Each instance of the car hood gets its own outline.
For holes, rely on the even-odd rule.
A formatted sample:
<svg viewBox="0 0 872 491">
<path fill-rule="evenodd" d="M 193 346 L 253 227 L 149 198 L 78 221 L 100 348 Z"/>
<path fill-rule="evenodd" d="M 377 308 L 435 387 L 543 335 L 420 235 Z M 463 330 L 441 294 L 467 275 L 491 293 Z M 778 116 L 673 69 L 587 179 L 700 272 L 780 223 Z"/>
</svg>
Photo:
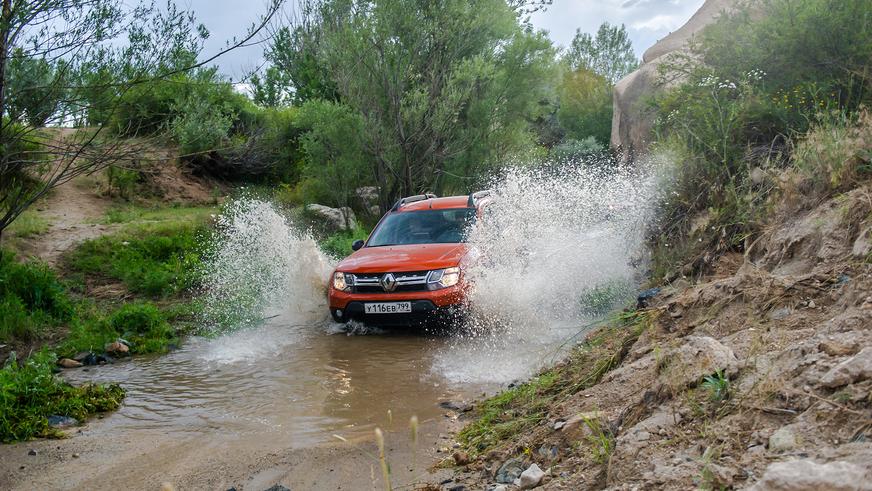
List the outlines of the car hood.
<svg viewBox="0 0 872 491">
<path fill-rule="evenodd" d="M 467 252 L 467 245 L 461 244 L 453 244 L 425 244 L 365 247 L 357 251 L 339 263 L 336 270 L 353 273 L 373 273 L 419 271 L 439 269 L 457 266 Z"/>
</svg>

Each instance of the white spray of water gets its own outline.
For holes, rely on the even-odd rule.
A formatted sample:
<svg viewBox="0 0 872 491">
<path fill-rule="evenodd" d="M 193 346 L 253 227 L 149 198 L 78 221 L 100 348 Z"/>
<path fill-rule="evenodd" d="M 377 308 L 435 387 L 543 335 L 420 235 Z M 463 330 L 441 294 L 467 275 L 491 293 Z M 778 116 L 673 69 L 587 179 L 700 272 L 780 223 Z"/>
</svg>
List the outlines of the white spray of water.
<svg viewBox="0 0 872 491">
<path fill-rule="evenodd" d="M 239 199 L 227 205 L 218 220 L 216 236 L 204 266 L 204 324 L 206 329 L 214 333 L 258 325 L 266 318 L 278 314 L 291 323 L 302 323 L 325 318 L 326 313 L 325 298 L 326 279 L 332 269 L 331 262 L 320 250 L 311 236 L 294 229 L 282 215 L 269 203 L 253 199 Z"/>
<path fill-rule="evenodd" d="M 638 281 L 640 257 L 646 221 L 650 220 L 655 181 L 628 170 L 586 166 L 568 166 L 561 169 L 509 169 L 492 184 L 494 200 L 485 210 L 484 217 L 472 232 L 469 241 L 476 259 L 466 266 L 465 273 L 473 285 L 468 297 L 472 312 L 464 332 L 456 337 L 436 357 L 433 370 L 453 380 L 471 382 L 505 382 L 526 377 L 543 364 L 564 352 L 564 342 L 578 334 L 593 321 L 596 314 L 626 301 Z"/>
</svg>

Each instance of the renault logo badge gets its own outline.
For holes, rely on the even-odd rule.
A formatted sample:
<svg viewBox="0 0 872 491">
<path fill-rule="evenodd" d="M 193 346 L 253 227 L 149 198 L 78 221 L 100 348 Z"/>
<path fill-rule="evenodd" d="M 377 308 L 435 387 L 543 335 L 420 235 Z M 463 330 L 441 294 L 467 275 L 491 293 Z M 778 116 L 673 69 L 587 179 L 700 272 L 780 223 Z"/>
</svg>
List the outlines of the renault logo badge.
<svg viewBox="0 0 872 491">
<path fill-rule="evenodd" d="M 397 281 L 392 273 L 387 273 L 381 277 L 380 283 L 385 292 L 391 292 L 395 290 L 397 286 Z"/>
</svg>

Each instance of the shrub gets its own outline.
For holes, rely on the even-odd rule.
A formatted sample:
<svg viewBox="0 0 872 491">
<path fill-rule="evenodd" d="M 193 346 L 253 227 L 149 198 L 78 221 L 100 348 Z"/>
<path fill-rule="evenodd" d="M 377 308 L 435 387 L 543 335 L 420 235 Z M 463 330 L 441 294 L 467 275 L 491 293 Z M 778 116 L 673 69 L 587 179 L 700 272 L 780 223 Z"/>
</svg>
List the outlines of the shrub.
<svg viewBox="0 0 872 491">
<path fill-rule="evenodd" d="M 8 342 L 19 339 L 32 339 L 37 336 L 41 328 L 69 320 L 73 314 L 73 307 L 64 288 L 50 269 L 44 264 L 37 262 L 17 263 L 11 253 L 3 251 L 0 261 L 0 340 Z"/>
<path fill-rule="evenodd" d="M 53 371 L 56 358 L 52 353 L 42 351 L 33 355 L 23 364 L 19 366 L 13 355 L 0 370 L 0 420 L 0 441 L 5 443 L 39 437 L 62 436 L 50 427 L 47 418 L 51 415 L 69 416 L 83 422 L 89 415 L 117 409 L 124 396 L 124 391 L 119 385 L 87 385 L 75 387 L 54 378 Z"/>
<path fill-rule="evenodd" d="M 588 156 L 602 154 L 605 149 L 593 136 L 580 140 L 568 139 L 551 149 L 551 158 L 558 161 L 580 161 Z"/>
<path fill-rule="evenodd" d="M 835 118 L 818 125 L 804 138 L 797 144 L 793 156 L 794 163 L 801 173 L 812 181 L 815 188 L 820 192 L 840 191 L 851 188 L 861 180 L 872 175 L 872 114 L 864 110 L 855 121 L 840 114 Z"/>
<path fill-rule="evenodd" d="M 359 226 L 354 230 L 344 230 L 333 234 L 320 241 L 321 248 L 328 254 L 336 258 L 343 258 L 352 253 L 351 244 L 357 240 L 366 240 L 369 234 L 369 230 Z"/>
<path fill-rule="evenodd" d="M 166 350 L 168 344 L 176 342 L 175 332 L 166 319 L 163 313 L 153 304 L 141 302 L 135 302 L 122 306 L 108 317 L 108 324 L 126 340 L 132 342 L 132 352 L 139 353 L 161 352 Z"/>
</svg>

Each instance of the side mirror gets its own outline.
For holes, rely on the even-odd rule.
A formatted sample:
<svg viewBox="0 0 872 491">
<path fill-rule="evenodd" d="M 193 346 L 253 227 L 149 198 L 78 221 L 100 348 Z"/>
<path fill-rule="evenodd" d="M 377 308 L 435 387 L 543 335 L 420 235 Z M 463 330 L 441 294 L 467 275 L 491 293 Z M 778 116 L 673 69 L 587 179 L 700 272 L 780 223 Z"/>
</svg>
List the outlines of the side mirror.
<svg viewBox="0 0 872 491">
<path fill-rule="evenodd" d="M 364 244 L 364 240 L 357 240 L 353 242 L 351 247 L 353 251 L 356 251 L 362 248 Z"/>
</svg>

